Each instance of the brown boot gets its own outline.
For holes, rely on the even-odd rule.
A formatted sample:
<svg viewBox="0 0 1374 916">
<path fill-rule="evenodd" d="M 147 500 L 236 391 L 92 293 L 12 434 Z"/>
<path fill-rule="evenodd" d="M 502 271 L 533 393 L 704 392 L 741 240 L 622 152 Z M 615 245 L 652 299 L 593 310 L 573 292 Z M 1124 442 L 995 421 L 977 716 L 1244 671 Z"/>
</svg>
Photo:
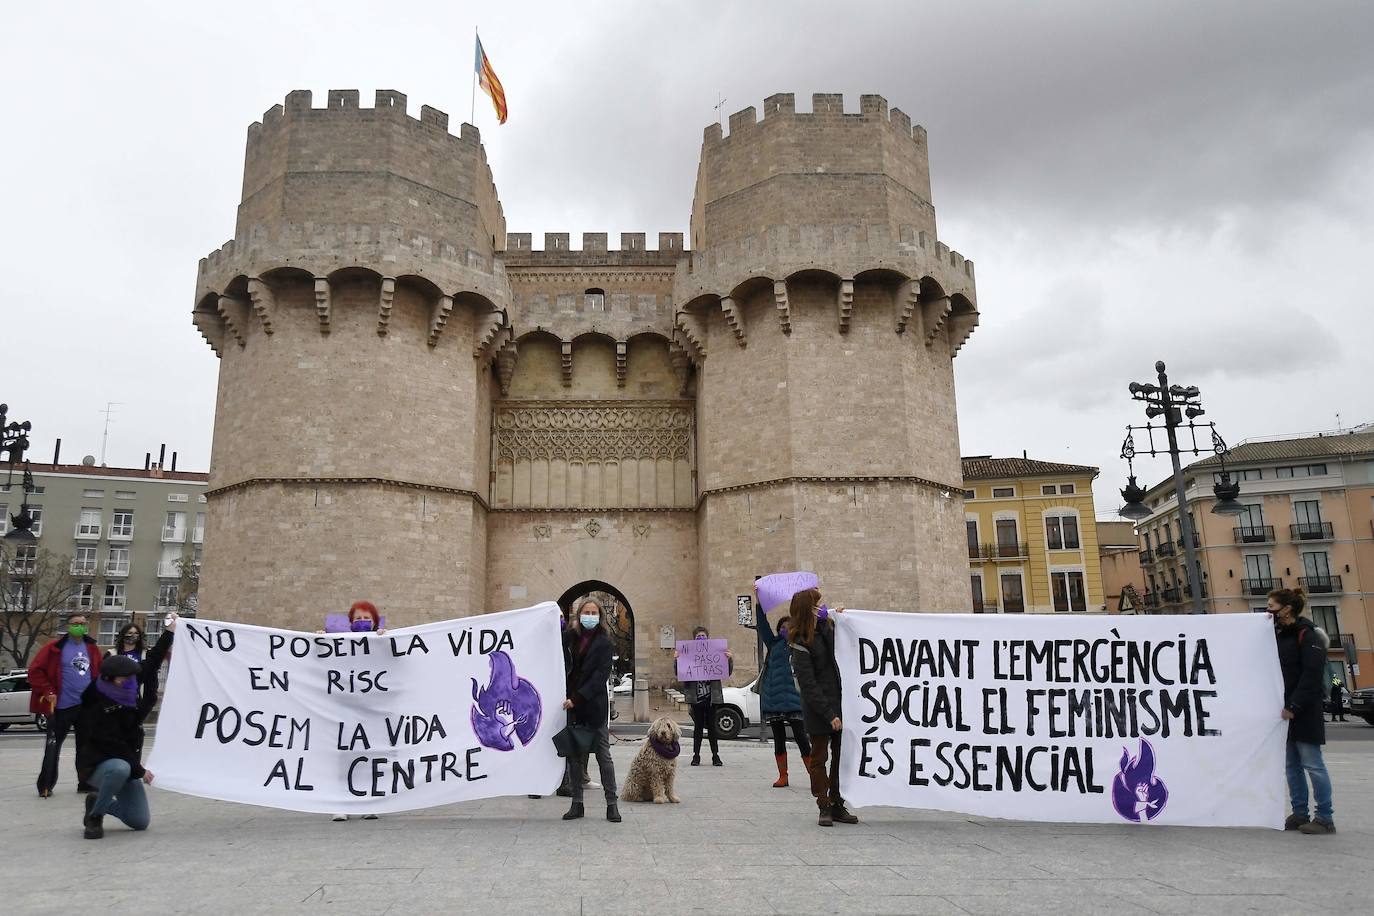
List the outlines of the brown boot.
<svg viewBox="0 0 1374 916">
<path fill-rule="evenodd" d="M 855 815 L 848 811 L 842 799 L 832 803 L 831 812 L 832 819 L 835 823 L 848 824 L 857 824 L 859 819 Z"/>
<path fill-rule="evenodd" d="M 830 806 L 826 805 L 819 808 L 818 826 L 825 827 L 831 827 L 834 823 Z"/>
<path fill-rule="evenodd" d="M 1284 827 L 1285 831 L 1297 831 L 1304 825 L 1309 822 L 1310 818 L 1305 815 L 1290 814 L 1286 819 Z"/>
<path fill-rule="evenodd" d="M 785 787 L 789 786 L 788 777 L 788 760 L 786 754 L 775 755 L 779 775 L 777 780 L 772 784 L 772 788 Z"/>
</svg>

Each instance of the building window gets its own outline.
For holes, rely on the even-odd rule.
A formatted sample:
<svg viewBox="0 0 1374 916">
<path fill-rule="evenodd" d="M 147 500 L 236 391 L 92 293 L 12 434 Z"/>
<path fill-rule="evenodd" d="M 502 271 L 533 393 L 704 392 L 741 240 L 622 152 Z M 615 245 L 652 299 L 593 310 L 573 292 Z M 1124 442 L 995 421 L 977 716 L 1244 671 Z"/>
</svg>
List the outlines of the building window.
<svg viewBox="0 0 1374 916">
<path fill-rule="evenodd" d="M 1056 495 L 1056 486 L 1052 483 L 1047 485 L 1041 485 L 1041 491 L 1042 495 Z"/>
<path fill-rule="evenodd" d="M 984 613 L 985 607 L 983 589 L 983 580 L 981 575 L 973 574 L 970 577 L 973 605 L 973 611 L 976 613 Z"/>
<path fill-rule="evenodd" d="M 197 496 L 197 501 L 202 504 L 207 503 L 207 498 L 203 493 Z"/>
<path fill-rule="evenodd" d="M 1341 633 L 1337 606 L 1324 606 L 1312 605 L 1311 612 L 1313 622 L 1324 630 L 1333 642 L 1337 642 Z"/>
<path fill-rule="evenodd" d="M 94 606 L 94 584 L 87 582 L 77 584 L 68 598 L 67 606 L 69 610 L 78 611 L 90 611 Z"/>
<path fill-rule="evenodd" d="M 180 493 L 169 493 L 166 501 L 182 503 L 188 502 L 188 494 Z"/>
<path fill-rule="evenodd" d="M 1236 525 L 1244 530 L 1262 529 L 1264 523 L 1263 508 L 1261 504 L 1245 505 L 1243 510 L 1237 517 Z"/>
<path fill-rule="evenodd" d="M 1021 575 L 1017 573 L 1005 573 L 1000 576 L 1002 603 L 1002 610 L 1007 613 L 1022 613 L 1025 609 Z"/>
<path fill-rule="evenodd" d="M 1077 516 L 1065 514 L 1045 516 L 1045 521 L 1047 536 L 1048 548 L 1053 550 L 1066 549 L 1080 549 L 1080 542 Z"/>
<path fill-rule="evenodd" d="M 9 517 L 7 504 L 0 503 L 0 535 L 5 534 L 7 530 Z"/>
<path fill-rule="evenodd" d="M 1014 487 L 994 487 L 992 490 L 992 494 L 993 498 L 1010 498 L 1014 497 Z"/>
<path fill-rule="evenodd" d="M 1051 571 L 1051 579 L 1055 612 L 1086 612 L 1087 606 L 1083 572 L 1079 571 Z"/>
<path fill-rule="evenodd" d="M 130 566 L 130 551 L 128 547 L 122 547 L 110 546 L 105 571 L 107 575 L 128 575 Z"/>
<path fill-rule="evenodd" d="M 194 543 L 199 544 L 203 542 L 206 517 L 206 513 L 201 512 L 196 514 L 195 519 L 195 525 L 193 531 L 193 539 Z"/>
<path fill-rule="evenodd" d="M 135 499 L 137 495 L 135 491 L 116 490 L 114 494 L 115 498 L 120 499 Z"/>
<path fill-rule="evenodd" d="M 114 510 L 109 535 L 110 539 L 131 539 L 133 534 L 133 521 L 134 515 L 133 510 Z"/>
<path fill-rule="evenodd" d="M 14 547 L 12 556 L 9 561 L 9 571 L 11 575 L 26 576 L 33 575 L 36 569 L 37 545 L 29 544 Z"/>
<path fill-rule="evenodd" d="M 184 542 L 186 534 L 186 513 L 179 511 L 166 511 L 162 541 Z"/>
<path fill-rule="evenodd" d="M 156 606 L 159 611 L 163 613 L 176 610 L 179 588 L 179 583 L 173 582 L 160 584 Z"/>
<path fill-rule="evenodd" d="M 976 493 L 975 489 L 965 489 L 964 492 L 964 498 L 967 500 L 976 499 Z"/>
<path fill-rule="evenodd" d="M 1059 493 L 1062 495 L 1072 495 L 1076 493 L 1076 489 L 1075 485 L 1071 483 L 1059 485 Z"/>
<path fill-rule="evenodd" d="M 1257 481 L 1262 479 L 1262 473 L 1261 469 L 1242 469 L 1228 472 L 1232 482 Z M 1222 483 L 1222 476 L 1219 471 L 1214 474 L 1214 483 Z"/>
<path fill-rule="evenodd" d="M 76 552 L 72 564 L 71 571 L 73 575 L 93 575 L 97 572 L 98 560 L 98 547 L 93 545 L 81 545 L 76 548 Z"/>
<path fill-rule="evenodd" d="M 597 288 L 591 288 L 584 291 L 584 302 L 586 310 L 590 312 L 605 312 L 605 294 L 604 290 Z"/>
<path fill-rule="evenodd" d="M 76 538 L 99 538 L 102 528 L 102 511 L 98 508 L 87 508 L 81 508 L 76 534 Z"/>
<path fill-rule="evenodd" d="M 105 494 L 104 489 L 85 489 L 82 494 L 83 498 L 94 499 L 99 499 L 104 498 Z"/>
<path fill-rule="evenodd" d="M 109 583 L 105 585 L 102 607 L 105 610 L 123 610 L 125 605 L 125 582 Z"/>
<path fill-rule="evenodd" d="M 1322 476 L 1327 475 L 1327 467 L 1325 463 L 1304 465 L 1276 467 L 1276 477 L 1281 478 L 1294 478 L 1299 477 Z"/>
<path fill-rule="evenodd" d="M 43 510 L 41 506 L 31 505 L 28 510 L 33 521 L 30 531 L 36 537 L 41 536 L 42 532 L 42 524 Z"/>
<path fill-rule="evenodd" d="M 180 544 L 169 544 L 163 544 L 161 557 L 157 569 L 157 575 L 162 578 L 179 578 L 181 574 L 180 564 L 183 557 L 184 546 Z"/>
<path fill-rule="evenodd" d="M 105 648 L 113 648 L 119 632 L 129 621 L 125 618 L 120 616 L 102 615 L 98 627 L 97 644 Z"/>
<path fill-rule="evenodd" d="M 996 519 L 995 528 L 997 544 L 997 556 L 1002 557 L 1016 557 L 1020 555 L 1019 548 L 1019 539 L 1016 519 Z"/>
</svg>

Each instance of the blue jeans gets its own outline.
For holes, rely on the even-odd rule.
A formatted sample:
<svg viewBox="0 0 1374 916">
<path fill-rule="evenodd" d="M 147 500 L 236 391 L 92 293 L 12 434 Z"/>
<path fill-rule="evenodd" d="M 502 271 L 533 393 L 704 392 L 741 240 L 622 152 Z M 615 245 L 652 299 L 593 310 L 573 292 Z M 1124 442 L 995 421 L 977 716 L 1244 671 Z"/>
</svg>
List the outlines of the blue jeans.
<svg viewBox="0 0 1374 916">
<path fill-rule="evenodd" d="M 96 816 L 112 815 L 134 830 L 144 830 L 150 825 L 150 812 L 142 780 L 130 777 L 131 767 L 127 761 L 116 757 L 101 762 L 94 770 L 90 781 L 97 789 L 97 797 L 91 813 Z"/>
<path fill-rule="evenodd" d="M 1312 793 L 1315 798 L 1315 817 L 1328 821 L 1332 820 L 1333 811 L 1331 781 L 1324 763 L 1321 746 L 1317 744 L 1288 740 L 1286 751 L 1286 772 L 1293 814 L 1304 817 L 1309 815 L 1308 779 L 1311 779 Z"/>
</svg>

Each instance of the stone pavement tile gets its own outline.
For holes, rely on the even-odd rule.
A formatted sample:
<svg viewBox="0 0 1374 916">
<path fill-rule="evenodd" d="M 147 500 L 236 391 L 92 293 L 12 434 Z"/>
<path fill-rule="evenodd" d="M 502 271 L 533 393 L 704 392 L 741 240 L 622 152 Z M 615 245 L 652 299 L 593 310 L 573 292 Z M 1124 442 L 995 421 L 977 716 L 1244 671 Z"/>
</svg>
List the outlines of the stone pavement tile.
<svg viewBox="0 0 1374 916">
<path fill-rule="evenodd" d="M 1140 903 L 1107 894 L 1074 892 L 1060 890 L 1035 894 L 1023 893 L 1004 895 L 970 895 L 948 894 L 943 896 L 971 916 L 1002 916 L 1006 914 L 1054 914 L 1058 916 L 1150 916 L 1154 911 Z"/>
<path fill-rule="evenodd" d="M 1071 881 L 1047 874 L 1039 878 L 983 877 L 964 874 L 956 870 L 924 871 L 913 868 L 898 868 L 906 885 L 873 882 L 870 886 L 870 893 L 940 894 L 946 896 L 1012 896 L 1027 894 L 1032 896 L 1050 893 L 1075 893 L 1082 894 L 1105 893 L 1131 900 L 1152 895 L 1188 897 L 1186 892 L 1145 880 L 1084 879 Z M 846 882 L 836 881 L 837 886 L 846 887 Z"/>
<path fill-rule="evenodd" d="M 1335 909 L 1315 903 L 1307 899 L 1305 894 L 1283 895 L 1237 893 L 1233 894 L 1170 896 L 1148 896 L 1131 899 L 1164 916 L 1191 916 L 1198 913 L 1205 913 L 1209 916 L 1239 916 L 1245 914 L 1309 914 L 1324 916 L 1337 913 L 1369 913 L 1370 905 L 1366 898 L 1358 909 Z"/>
<path fill-rule="evenodd" d="M 594 892 L 584 893 L 581 898 L 583 915 L 590 916 L 676 916 L 729 913 L 733 916 L 751 916 L 784 912 L 776 909 L 760 895 L 758 884 L 751 882 L 734 882 L 734 886 L 724 891 L 719 890 L 654 894 Z"/>
<path fill-rule="evenodd" d="M 832 891 L 827 893 L 797 895 L 793 894 L 781 895 L 766 892 L 764 898 L 778 913 L 793 916 L 821 916 L 825 914 L 838 914 L 842 916 L 940 916 L 968 916 L 957 905 L 940 896 L 921 895 L 876 897 L 872 896 L 839 896 Z"/>
</svg>

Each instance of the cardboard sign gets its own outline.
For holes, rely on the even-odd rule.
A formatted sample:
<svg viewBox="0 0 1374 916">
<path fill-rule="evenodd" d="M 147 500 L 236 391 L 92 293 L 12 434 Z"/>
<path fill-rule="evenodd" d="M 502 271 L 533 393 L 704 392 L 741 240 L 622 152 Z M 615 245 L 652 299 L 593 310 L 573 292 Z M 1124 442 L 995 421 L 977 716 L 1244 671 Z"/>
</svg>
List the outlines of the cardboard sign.
<svg viewBox="0 0 1374 916">
<path fill-rule="evenodd" d="M 778 609 L 786 613 L 792 597 L 799 591 L 818 587 L 820 581 L 815 573 L 803 571 L 770 574 L 755 581 L 755 588 L 759 601 L 759 608 L 766 614 Z"/>
<path fill-rule="evenodd" d="M 677 669 L 678 679 L 684 682 L 718 680 L 729 676 L 729 661 L 726 656 L 727 641 L 722 639 L 681 640 L 677 642 Z"/>
</svg>

